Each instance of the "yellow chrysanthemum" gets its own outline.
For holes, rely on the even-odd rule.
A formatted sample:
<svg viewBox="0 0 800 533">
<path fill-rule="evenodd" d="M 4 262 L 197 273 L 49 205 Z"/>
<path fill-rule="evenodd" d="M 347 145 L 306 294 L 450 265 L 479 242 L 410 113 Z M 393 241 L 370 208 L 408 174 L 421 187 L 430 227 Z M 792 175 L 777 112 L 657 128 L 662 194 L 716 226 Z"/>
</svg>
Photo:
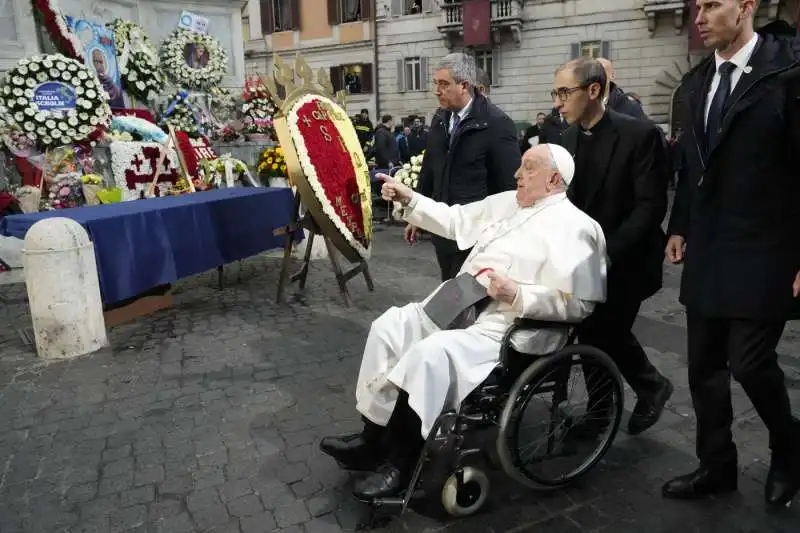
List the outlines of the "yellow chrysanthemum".
<svg viewBox="0 0 800 533">
<path fill-rule="evenodd" d="M 275 170 L 279 167 L 278 166 L 277 164 L 272 164 L 271 168 L 273 169 L 271 170 Z"/>
</svg>

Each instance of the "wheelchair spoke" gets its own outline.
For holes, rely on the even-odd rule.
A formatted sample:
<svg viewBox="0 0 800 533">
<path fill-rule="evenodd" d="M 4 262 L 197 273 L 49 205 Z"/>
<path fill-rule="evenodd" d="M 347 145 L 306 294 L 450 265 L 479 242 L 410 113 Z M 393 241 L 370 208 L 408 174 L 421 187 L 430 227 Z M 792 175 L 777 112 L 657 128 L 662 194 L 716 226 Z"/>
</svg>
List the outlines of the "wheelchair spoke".
<svg viewBox="0 0 800 533">
<path fill-rule="evenodd" d="M 513 434 L 506 437 L 513 440 L 512 458 L 519 472 L 539 485 L 556 486 L 567 482 L 584 472 L 594 464 L 610 443 L 616 431 L 618 413 L 623 399 L 620 385 L 604 362 L 577 352 L 561 358 L 554 358 L 553 364 L 545 365 L 530 386 L 523 387 L 524 395 L 516 397 Z"/>
</svg>

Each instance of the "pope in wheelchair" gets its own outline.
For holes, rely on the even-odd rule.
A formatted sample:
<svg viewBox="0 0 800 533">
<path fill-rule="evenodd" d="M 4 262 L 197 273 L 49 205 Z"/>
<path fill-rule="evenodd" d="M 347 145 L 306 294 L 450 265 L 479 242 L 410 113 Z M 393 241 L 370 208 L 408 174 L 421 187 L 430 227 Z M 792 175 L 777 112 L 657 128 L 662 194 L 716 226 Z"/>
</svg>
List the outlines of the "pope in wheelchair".
<svg viewBox="0 0 800 533">
<path fill-rule="evenodd" d="M 518 318 L 564 323 L 577 323 L 590 314 L 596 303 L 604 301 L 607 264 L 605 240 L 600 225 L 573 205 L 566 197 L 566 189 L 576 169 L 572 157 L 563 147 L 546 143 L 527 150 L 515 175 L 518 189 L 493 195 L 473 204 L 449 206 L 427 198 L 385 175 L 381 192 L 384 199 L 404 204 L 404 219 L 417 227 L 456 241 L 461 249 L 473 248 L 458 277 L 441 285 L 425 301 L 391 308 L 372 323 L 367 339 L 357 384 L 356 407 L 364 421 L 363 431 L 353 435 L 323 438 L 320 448 L 346 469 L 375 472 L 354 486 L 355 497 L 366 502 L 398 496 L 408 487 L 426 441 L 444 410 L 458 408 L 471 393 L 485 382 L 499 364 L 504 336 Z M 471 305 L 450 324 L 437 323 L 427 310 L 447 308 L 449 302 L 435 304 L 437 294 L 465 281 L 465 275 L 485 288 L 484 298 Z M 526 353 L 550 354 L 565 346 L 565 328 L 531 330 L 515 342 L 527 344 Z M 462 301 L 451 295 L 453 307 Z"/>
</svg>

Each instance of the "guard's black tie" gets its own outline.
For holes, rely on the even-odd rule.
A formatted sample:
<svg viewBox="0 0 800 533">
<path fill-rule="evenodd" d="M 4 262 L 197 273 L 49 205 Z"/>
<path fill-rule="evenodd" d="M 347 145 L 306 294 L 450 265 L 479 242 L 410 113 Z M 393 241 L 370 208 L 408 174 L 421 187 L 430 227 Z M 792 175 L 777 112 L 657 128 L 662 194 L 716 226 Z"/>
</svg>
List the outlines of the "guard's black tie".
<svg viewBox="0 0 800 533">
<path fill-rule="evenodd" d="M 706 127 L 706 149 L 709 153 L 716 145 L 721 131 L 723 112 L 727 100 L 731 91 L 731 75 L 737 66 L 731 62 L 724 62 L 719 66 L 718 71 L 720 78 L 720 82 L 712 100 L 708 115 Z"/>
</svg>

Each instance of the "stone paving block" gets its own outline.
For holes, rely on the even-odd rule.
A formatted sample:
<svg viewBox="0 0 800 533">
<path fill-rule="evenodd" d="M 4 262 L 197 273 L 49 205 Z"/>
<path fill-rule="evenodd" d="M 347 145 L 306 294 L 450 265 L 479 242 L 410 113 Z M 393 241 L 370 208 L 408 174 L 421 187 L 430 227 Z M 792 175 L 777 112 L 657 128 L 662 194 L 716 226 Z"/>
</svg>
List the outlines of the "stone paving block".
<svg viewBox="0 0 800 533">
<path fill-rule="evenodd" d="M 244 517 L 240 519 L 240 524 L 242 533 L 266 533 L 274 531 L 277 526 L 276 522 L 271 512 L 267 511 L 254 516 Z"/>
<path fill-rule="evenodd" d="M 147 517 L 147 508 L 143 505 L 138 505 L 122 509 L 113 513 L 109 518 L 110 531 L 127 531 L 132 530 L 145 524 Z"/>
<path fill-rule="evenodd" d="M 279 261 L 261 256 L 241 262 L 242 281 L 230 275 L 225 291 L 215 290 L 213 271 L 176 283 L 177 307 L 111 330 L 111 347 L 67 364 L 41 365 L 34 354 L 0 332 L 0 454 L 0 531 L 109 531 L 130 524 L 128 531 L 206 531 L 242 533 L 262 529 L 293 533 L 354 530 L 369 513 L 350 496 L 353 478 L 317 449 L 321 436 L 359 431 L 361 425 L 353 400 L 363 344 L 370 322 L 390 305 L 424 297 L 440 282 L 432 248 L 428 240 L 413 248 L 403 245 L 398 227 L 378 233 L 371 265 L 376 281 L 375 293 L 352 284 L 353 307 L 344 308 L 326 262 L 315 263 L 307 290 L 300 294 L 291 287 L 287 304 L 273 304 Z M 437 496 L 415 503 L 405 518 L 392 520 L 375 533 L 415 532 L 496 533 L 557 530 L 614 533 L 680 533 L 694 531 L 797 533 L 798 509 L 774 516 L 764 514 L 762 486 L 769 457 L 767 435 L 740 386 L 733 389 L 737 421 L 734 428 L 742 470 L 739 498 L 686 505 L 662 500 L 658 490 L 665 479 L 694 467 L 694 420 L 685 367 L 685 316 L 675 297 L 681 268 L 665 266 L 665 288 L 644 304 L 635 331 L 653 361 L 677 386 L 660 423 L 639 438 L 621 434 L 611 451 L 580 484 L 548 496 L 536 495 L 499 473 L 492 473 L 492 490 L 486 510 L 477 517 L 454 521 L 443 514 Z M 795 400 L 800 398 L 800 326 L 789 324 L 779 350 Z M 0 323 L 8 314 L 27 318 L 24 287 L 3 286 L 0 295 L 11 303 L 0 307 Z M 231 505 L 242 520 L 228 514 Z M 138 524 L 144 507 L 147 522 Z"/>
</svg>

